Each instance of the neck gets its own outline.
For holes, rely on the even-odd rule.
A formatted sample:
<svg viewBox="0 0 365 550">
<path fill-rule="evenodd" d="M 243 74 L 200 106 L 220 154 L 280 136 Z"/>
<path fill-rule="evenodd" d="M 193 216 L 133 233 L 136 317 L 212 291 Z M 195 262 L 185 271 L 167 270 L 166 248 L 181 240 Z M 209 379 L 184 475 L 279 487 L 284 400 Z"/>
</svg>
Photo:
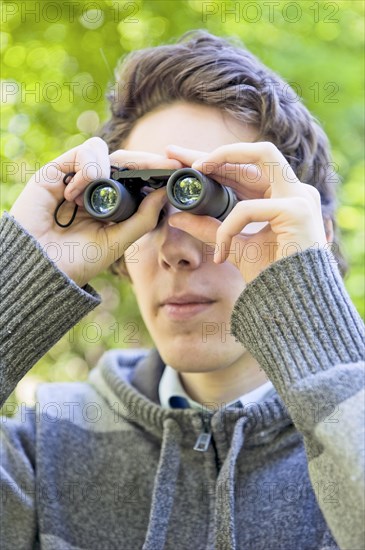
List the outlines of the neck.
<svg viewBox="0 0 365 550">
<path fill-rule="evenodd" d="M 180 372 L 179 375 L 183 386 L 189 397 L 200 404 L 208 403 L 214 403 L 222 406 L 238 399 L 244 394 L 252 391 L 268 381 L 266 374 L 259 366 L 258 362 L 247 352 L 238 361 L 226 367 L 215 371 L 194 373 L 188 372 Z"/>
</svg>

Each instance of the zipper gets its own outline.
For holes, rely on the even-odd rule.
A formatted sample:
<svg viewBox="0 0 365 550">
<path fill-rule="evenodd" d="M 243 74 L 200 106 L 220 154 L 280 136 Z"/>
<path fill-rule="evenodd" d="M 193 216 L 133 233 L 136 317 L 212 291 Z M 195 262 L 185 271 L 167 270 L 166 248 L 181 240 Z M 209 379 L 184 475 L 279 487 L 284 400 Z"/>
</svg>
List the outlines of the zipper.
<svg viewBox="0 0 365 550">
<path fill-rule="evenodd" d="M 199 434 L 197 439 L 193 448 L 196 451 L 204 452 L 208 450 L 209 445 L 211 441 L 212 435 L 210 429 L 210 420 L 212 415 L 206 416 L 208 415 L 203 414 L 202 418 L 204 429 L 204 431 Z"/>
</svg>

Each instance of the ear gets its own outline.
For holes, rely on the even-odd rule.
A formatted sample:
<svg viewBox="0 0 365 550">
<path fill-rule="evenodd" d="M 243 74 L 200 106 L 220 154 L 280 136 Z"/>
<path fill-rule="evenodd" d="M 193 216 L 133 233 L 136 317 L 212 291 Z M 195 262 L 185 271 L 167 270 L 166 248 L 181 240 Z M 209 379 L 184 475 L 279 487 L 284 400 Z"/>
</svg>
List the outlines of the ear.
<svg viewBox="0 0 365 550">
<path fill-rule="evenodd" d="M 333 242 L 334 235 L 333 224 L 332 220 L 328 218 L 325 218 L 324 220 L 324 224 L 327 241 L 328 242 L 330 243 Z"/>
</svg>

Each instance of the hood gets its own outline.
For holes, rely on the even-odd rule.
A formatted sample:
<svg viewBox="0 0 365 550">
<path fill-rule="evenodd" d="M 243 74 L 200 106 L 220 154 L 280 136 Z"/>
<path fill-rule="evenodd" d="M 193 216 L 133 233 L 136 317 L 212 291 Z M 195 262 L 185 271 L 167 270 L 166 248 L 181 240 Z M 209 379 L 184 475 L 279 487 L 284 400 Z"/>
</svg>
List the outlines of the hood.
<svg viewBox="0 0 365 550">
<path fill-rule="evenodd" d="M 237 458 L 243 447 L 268 444 L 283 430 L 292 423 L 285 406 L 274 389 L 263 403 L 250 404 L 243 408 L 235 410 L 219 409 L 167 409 L 160 406 L 158 394 L 158 388 L 165 366 L 156 350 L 113 350 L 106 353 L 100 360 L 97 366 L 90 374 L 89 381 L 95 389 L 108 403 L 115 413 L 126 421 L 131 422 L 158 438 L 161 442 L 160 457 L 154 483 L 149 522 L 143 550 L 163 550 L 170 518 L 182 454 L 187 445 L 193 448 L 202 437 L 207 446 L 202 448 L 203 453 L 211 444 L 216 456 L 217 476 L 216 481 L 230 487 L 228 500 L 217 493 L 215 515 L 215 527 L 210 546 L 220 550 L 236 550 L 235 531 L 235 469 Z M 196 449 L 198 461 L 200 451 Z"/>
</svg>

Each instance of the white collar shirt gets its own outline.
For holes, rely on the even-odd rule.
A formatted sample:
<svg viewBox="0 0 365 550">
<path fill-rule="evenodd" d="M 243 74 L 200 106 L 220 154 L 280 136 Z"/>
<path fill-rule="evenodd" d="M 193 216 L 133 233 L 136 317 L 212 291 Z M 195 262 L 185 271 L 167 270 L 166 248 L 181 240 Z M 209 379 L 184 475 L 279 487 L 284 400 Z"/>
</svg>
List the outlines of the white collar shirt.
<svg viewBox="0 0 365 550">
<path fill-rule="evenodd" d="M 159 397 L 161 406 L 165 408 L 194 408 L 198 409 L 207 408 L 213 404 L 211 403 L 201 404 L 193 400 L 186 392 L 181 382 L 179 374 L 177 371 L 168 365 L 166 365 L 159 384 Z M 258 403 L 268 397 L 274 390 L 272 383 L 268 381 L 257 388 L 244 394 L 240 398 L 224 405 L 228 409 L 243 408 L 249 404 Z"/>
</svg>

